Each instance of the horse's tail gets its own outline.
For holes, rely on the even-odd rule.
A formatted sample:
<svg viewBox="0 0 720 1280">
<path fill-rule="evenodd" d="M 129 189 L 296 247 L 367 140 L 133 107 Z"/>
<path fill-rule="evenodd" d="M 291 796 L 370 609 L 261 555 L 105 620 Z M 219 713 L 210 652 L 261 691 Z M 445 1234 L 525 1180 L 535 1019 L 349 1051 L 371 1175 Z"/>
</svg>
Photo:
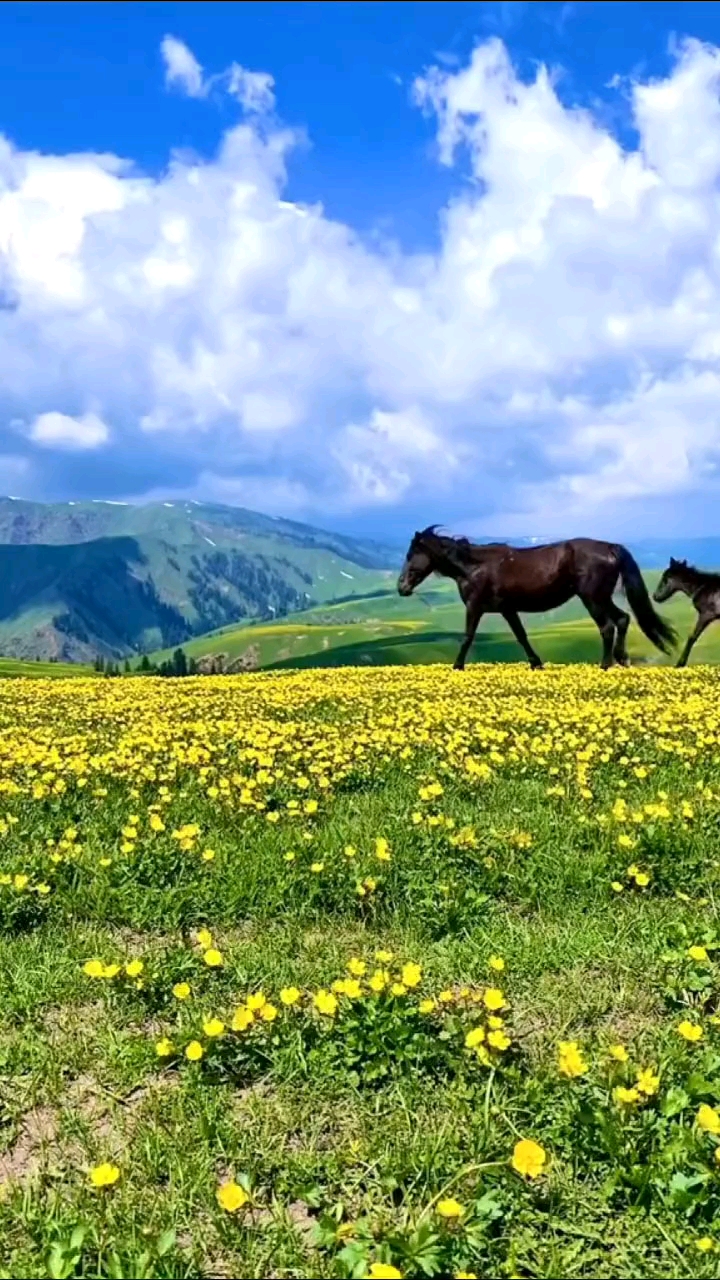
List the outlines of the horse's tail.
<svg viewBox="0 0 720 1280">
<path fill-rule="evenodd" d="M 667 654 L 677 641 L 676 631 L 654 609 L 639 567 L 631 553 L 625 547 L 619 546 L 619 570 L 626 597 L 638 623 L 645 635 L 657 648 Z"/>
</svg>

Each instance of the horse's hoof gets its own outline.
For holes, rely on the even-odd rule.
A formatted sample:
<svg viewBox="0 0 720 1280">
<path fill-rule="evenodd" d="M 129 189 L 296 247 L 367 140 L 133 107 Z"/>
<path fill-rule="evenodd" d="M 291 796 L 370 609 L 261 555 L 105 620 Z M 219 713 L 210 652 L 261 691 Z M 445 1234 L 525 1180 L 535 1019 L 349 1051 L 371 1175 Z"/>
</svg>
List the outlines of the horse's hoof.
<svg viewBox="0 0 720 1280">
<path fill-rule="evenodd" d="M 534 662 L 530 664 L 531 670 L 543 670 L 544 666 L 543 662 L 539 661 L 538 662 Z"/>
<path fill-rule="evenodd" d="M 460 664 L 456 662 L 453 666 L 453 670 L 458 671 L 463 671 L 464 669 L 464 664 L 460 663 Z"/>
</svg>

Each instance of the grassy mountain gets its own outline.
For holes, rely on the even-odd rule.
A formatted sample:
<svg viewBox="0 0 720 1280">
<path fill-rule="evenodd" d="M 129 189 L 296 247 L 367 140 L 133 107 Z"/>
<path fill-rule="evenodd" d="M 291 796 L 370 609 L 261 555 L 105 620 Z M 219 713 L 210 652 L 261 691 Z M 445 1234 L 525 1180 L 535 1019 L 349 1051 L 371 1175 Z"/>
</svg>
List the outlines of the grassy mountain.
<svg viewBox="0 0 720 1280">
<path fill-rule="evenodd" d="M 98 653 L 115 658 L 184 642 L 190 637 L 243 619 L 278 617 L 310 606 L 387 587 L 398 559 L 397 551 L 366 540 L 355 540 L 290 521 L 279 520 L 240 509 L 200 503 L 158 503 L 141 506 L 105 502 L 42 504 L 0 498 L 0 652 L 15 657 L 89 661 Z"/>
</svg>

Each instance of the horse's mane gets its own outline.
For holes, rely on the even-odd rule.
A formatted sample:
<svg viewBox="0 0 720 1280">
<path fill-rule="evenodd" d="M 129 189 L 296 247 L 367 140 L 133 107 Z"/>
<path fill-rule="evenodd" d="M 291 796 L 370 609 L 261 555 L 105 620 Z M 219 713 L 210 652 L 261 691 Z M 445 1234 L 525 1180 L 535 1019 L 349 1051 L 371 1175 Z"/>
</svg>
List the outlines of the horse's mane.
<svg viewBox="0 0 720 1280">
<path fill-rule="evenodd" d="M 473 543 L 465 536 L 459 535 L 455 536 L 440 532 L 441 526 L 436 524 L 427 527 L 416 535 L 417 541 L 428 543 L 437 547 L 452 559 L 466 563 L 479 559 L 486 550 L 508 548 L 509 544 L 500 542 L 480 544 Z"/>
<path fill-rule="evenodd" d="M 671 558 L 670 570 L 675 572 L 680 571 L 688 577 L 696 581 L 701 581 L 705 583 L 720 583 L 720 573 L 700 569 L 684 560 L 678 560 Z"/>
</svg>

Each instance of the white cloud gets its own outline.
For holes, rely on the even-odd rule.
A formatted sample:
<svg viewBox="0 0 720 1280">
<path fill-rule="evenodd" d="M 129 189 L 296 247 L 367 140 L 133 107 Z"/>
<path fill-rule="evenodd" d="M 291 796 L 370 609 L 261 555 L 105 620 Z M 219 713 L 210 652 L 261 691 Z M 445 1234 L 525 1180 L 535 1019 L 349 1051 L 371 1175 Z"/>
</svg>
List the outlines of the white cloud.
<svg viewBox="0 0 720 1280">
<path fill-rule="evenodd" d="M 166 67 L 165 76 L 167 86 L 178 87 L 191 97 L 203 98 L 207 92 L 202 68 L 189 48 L 179 39 L 171 35 L 165 35 L 161 43 L 161 54 Z"/>
<path fill-rule="evenodd" d="M 191 98 L 206 98 L 213 88 L 220 88 L 236 99 L 246 112 L 260 115 L 272 112 L 275 106 L 274 77 L 266 72 L 252 72 L 234 61 L 226 70 L 209 77 L 204 77 L 203 68 L 187 45 L 179 39 L 171 35 L 166 35 L 161 42 L 161 54 L 165 67 L 165 81 L 167 86 L 178 88 Z"/>
<path fill-rule="evenodd" d="M 80 417 L 75 417 L 56 411 L 51 411 L 37 415 L 30 427 L 29 435 L 34 442 L 43 446 L 81 450 L 94 449 L 108 441 L 110 433 L 107 426 L 95 413 L 87 413 Z"/>
<path fill-rule="evenodd" d="M 18 454 L 16 418 L 31 423 L 25 488 L 50 483 L 43 459 L 50 449 L 91 450 L 113 479 L 128 474 L 126 496 L 166 491 L 275 503 L 316 517 L 354 508 L 401 504 L 433 517 L 439 507 L 483 514 L 501 532 L 504 512 L 543 528 L 590 521 L 608 505 L 715 492 L 720 451 L 720 123 L 720 52 L 694 41 L 683 44 L 666 79 L 631 86 L 629 101 L 641 145 L 627 152 L 590 112 L 562 105 L 544 68 L 529 84 L 519 80 L 500 39 L 480 44 L 465 67 L 434 67 L 415 83 L 415 99 L 437 118 L 439 155 L 447 166 L 469 165 L 472 177 L 443 212 L 438 253 L 414 256 L 367 247 L 345 226 L 287 199 L 284 163 L 300 134 L 252 116 L 227 131 L 216 156 L 208 163 L 177 155 L 160 178 L 142 177 L 113 156 L 49 156 L 20 151 L 0 140 L 0 365 L 0 455 Z M 205 97 L 219 81 L 252 113 L 272 110 L 272 78 L 236 67 L 209 79 L 183 44 L 168 36 L 162 46 L 169 78 L 192 96 Z M 77 403 L 95 406 L 76 418 Z"/>
<path fill-rule="evenodd" d="M 236 98 L 247 111 L 262 113 L 272 111 L 275 105 L 274 86 L 274 79 L 270 73 L 249 71 L 237 63 L 233 63 L 227 75 L 227 92 Z"/>
</svg>

